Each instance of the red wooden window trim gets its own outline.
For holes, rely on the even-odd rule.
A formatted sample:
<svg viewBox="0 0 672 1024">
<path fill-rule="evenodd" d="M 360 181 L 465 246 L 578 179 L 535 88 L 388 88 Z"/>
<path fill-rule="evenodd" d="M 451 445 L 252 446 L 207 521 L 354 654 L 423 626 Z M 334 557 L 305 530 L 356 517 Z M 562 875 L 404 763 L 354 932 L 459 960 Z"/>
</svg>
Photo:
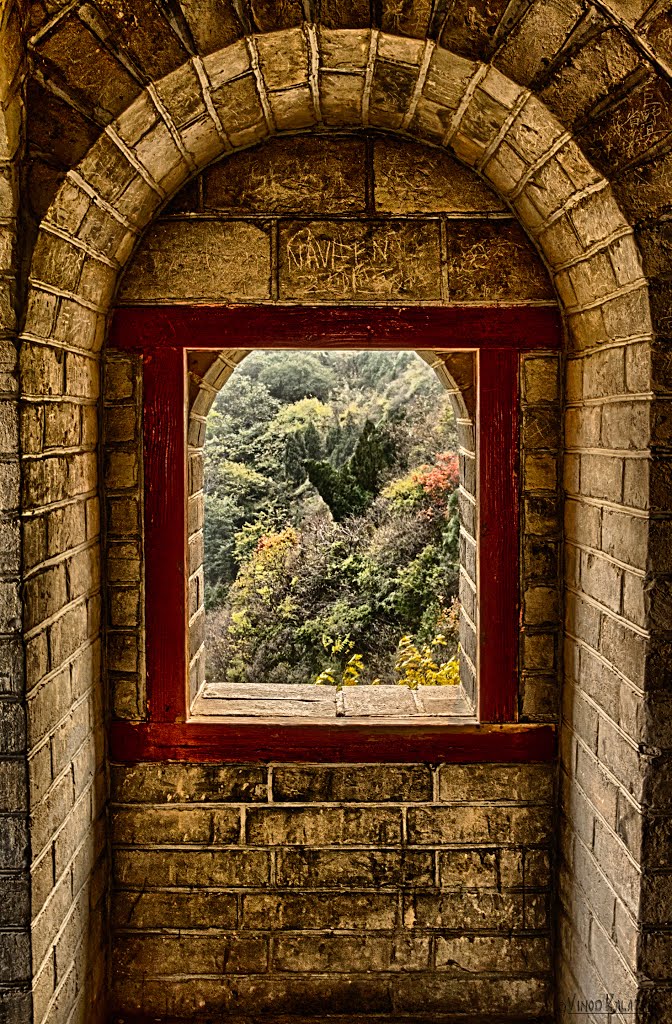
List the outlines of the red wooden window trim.
<svg viewBox="0 0 672 1024">
<path fill-rule="evenodd" d="M 119 308 L 113 317 L 110 346 L 142 353 L 144 374 L 145 556 L 148 721 L 141 723 L 114 722 L 110 733 L 114 759 L 259 760 L 427 761 L 544 760 L 555 756 L 554 727 L 517 724 L 519 616 L 518 366 L 520 352 L 560 347 L 560 319 L 551 307 L 438 307 L 374 308 L 253 306 L 249 307 L 172 306 Z M 316 726 L 282 724 L 187 721 L 187 568 L 186 563 L 185 352 L 191 348 L 278 348 L 476 349 L 479 357 L 478 419 L 480 492 L 479 497 L 479 603 L 479 726 L 397 726 L 392 723 L 358 726 L 348 722 Z"/>
</svg>

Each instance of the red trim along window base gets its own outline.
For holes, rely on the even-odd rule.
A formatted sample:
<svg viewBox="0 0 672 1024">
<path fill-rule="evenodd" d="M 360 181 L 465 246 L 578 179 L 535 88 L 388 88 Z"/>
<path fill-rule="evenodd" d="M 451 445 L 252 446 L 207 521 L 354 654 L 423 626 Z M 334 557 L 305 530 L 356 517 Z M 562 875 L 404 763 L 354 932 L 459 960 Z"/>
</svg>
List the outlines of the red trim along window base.
<svg viewBox="0 0 672 1024">
<path fill-rule="evenodd" d="M 374 308 L 253 306 L 249 307 L 174 306 L 119 308 L 114 316 L 110 346 L 143 354 L 145 521 L 145 566 L 148 720 L 140 724 L 117 722 L 112 724 L 112 757 L 118 760 L 164 759 L 195 760 L 428 761 L 547 760 L 555 755 L 554 727 L 518 724 L 519 567 L 518 374 L 520 352 L 560 347 L 560 315 L 551 307 L 440 307 Z M 185 352 L 190 349 L 275 348 L 476 350 L 478 354 L 479 561 L 487 570 L 487 580 L 479 583 L 479 726 L 371 724 L 305 725 L 187 721 L 187 591 L 185 437 Z"/>
</svg>

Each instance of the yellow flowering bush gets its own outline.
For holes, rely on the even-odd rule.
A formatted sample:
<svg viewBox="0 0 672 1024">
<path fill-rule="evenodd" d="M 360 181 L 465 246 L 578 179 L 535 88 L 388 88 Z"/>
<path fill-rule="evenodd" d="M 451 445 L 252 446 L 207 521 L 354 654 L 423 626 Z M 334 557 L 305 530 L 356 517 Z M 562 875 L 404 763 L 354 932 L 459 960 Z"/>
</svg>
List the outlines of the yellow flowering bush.
<svg viewBox="0 0 672 1024">
<path fill-rule="evenodd" d="M 414 690 L 421 686 L 459 685 L 459 661 L 457 655 L 444 662 L 437 661 L 433 649 L 449 646 L 444 634 L 439 634 L 429 643 L 418 646 L 409 635 L 402 636 L 398 644 L 395 669 L 398 675 L 395 685 L 405 685 Z M 342 687 L 361 684 L 366 668 L 362 654 L 354 653 L 344 660 L 355 644 L 348 635 L 335 638 L 323 636 L 322 643 L 331 660 L 331 665 L 316 677 L 315 684 L 336 686 L 339 691 Z M 375 678 L 368 685 L 380 685 L 380 679 Z"/>
</svg>

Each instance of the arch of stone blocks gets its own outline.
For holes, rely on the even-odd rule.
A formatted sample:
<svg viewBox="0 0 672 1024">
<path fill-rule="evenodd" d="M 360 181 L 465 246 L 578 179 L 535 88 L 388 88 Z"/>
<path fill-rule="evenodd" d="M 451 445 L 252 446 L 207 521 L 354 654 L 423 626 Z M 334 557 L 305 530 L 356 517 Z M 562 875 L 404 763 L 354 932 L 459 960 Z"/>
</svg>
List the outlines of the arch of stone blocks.
<svg viewBox="0 0 672 1024">
<path fill-rule="evenodd" d="M 600 930 L 629 989 L 636 991 L 641 952 L 632 940 L 632 921 L 644 914 L 638 840 L 623 832 L 630 847 L 623 851 L 603 823 L 590 836 L 581 832 L 581 797 L 571 781 L 577 756 L 596 759 L 599 730 L 584 721 L 600 717 L 599 688 L 634 683 L 641 696 L 647 681 L 648 631 L 661 612 L 643 598 L 648 555 L 649 476 L 642 469 L 653 437 L 664 437 L 663 425 L 651 415 L 650 316 L 646 284 L 631 228 L 619 210 L 607 180 L 593 168 L 567 130 L 528 89 L 511 81 L 490 65 L 457 56 L 428 41 L 398 37 L 374 30 L 317 30 L 308 26 L 247 38 L 203 58 L 194 58 L 141 94 L 104 132 L 66 179 L 41 225 L 33 257 L 22 347 L 23 390 L 30 399 L 67 392 L 88 400 L 96 397 L 97 358 L 120 273 L 151 218 L 189 177 L 223 154 L 253 144 L 275 133 L 362 125 L 382 128 L 448 149 L 481 174 L 510 205 L 538 247 L 551 271 L 565 315 L 568 338 L 566 487 L 568 494 L 568 537 L 579 544 L 568 551 L 567 593 L 568 631 L 566 736 L 565 859 L 574 865 L 577 855 L 599 858 L 630 919 Z M 92 639 L 98 631 L 95 606 L 97 546 L 89 546 L 80 569 L 81 590 L 57 589 L 31 613 L 28 641 L 30 672 L 54 672 L 58 667 L 58 624 L 67 621 Z M 27 526 L 40 509 L 55 531 L 59 504 L 73 494 L 90 495 L 94 517 L 97 462 L 89 450 L 24 463 L 24 508 Z M 614 734 L 606 729 L 598 752 L 627 812 L 622 821 L 640 819 L 647 762 L 632 754 L 633 769 L 622 774 Z M 574 693 L 579 654 L 590 661 L 597 688 L 588 703 Z M 564 956 L 581 931 L 581 915 L 568 896 L 565 900 Z M 631 507 L 638 528 L 636 551 L 625 550 L 618 533 L 631 527 L 622 507 Z M 605 538 L 592 523 L 602 502 L 612 503 L 613 521 Z M 631 396 L 642 414 L 627 423 L 611 413 Z M 47 653 L 40 651 L 39 628 L 54 634 Z M 635 747 L 643 738 L 639 721 L 630 728 Z M 390 67 L 407 85 L 395 89 Z M 624 719 L 615 731 L 622 736 L 629 728 Z M 656 736 L 650 720 L 645 735 Z"/>
<path fill-rule="evenodd" d="M 203 487 L 203 447 L 205 442 L 208 414 L 217 395 L 249 351 L 238 349 L 217 352 L 199 374 L 189 371 L 192 390 L 188 406 L 187 449 L 188 468 L 187 481 L 188 508 L 187 527 L 189 594 L 189 666 L 190 696 L 192 701 L 206 680 L 204 548 L 205 497 Z M 464 474 L 465 460 L 476 461 L 476 446 L 475 367 L 472 353 L 452 354 L 426 351 L 417 352 L 434 371 L 448 393 L 458 431 L 458 450 L 460 462 L 460 513 L 461 531 L 474 547 L 477 528 L 476 473 Z M 465 691 L 473 703 L 476 696 L 476 666 L 466 653 L 476 648 L 477 624 L 477 582 L 469 573 L 466 566 L 461 566 L 459 587 L 461 604 L 460 639 L 461 677 Z"/>
<path fill-rule="evenodd" d="M 277 132 L 364 125 L 387 129 L 448 150 L 478 172 L 507 201 L 536 244 L 554 278 L 574 349 L 584 348 L 586 335 L 604 342 L 651 337 L 645 280 L 632 232 L 611 193 L 608 181 L 591 166 L 570 134 L 529 90 L 517 85 L 491 66 L 459 57 L 433 44 L 374 31 L 334 30 L 319 36 L 294 29 L 242 40 L 200 61 L 191 60 L 140 96 L 106 130 L 64 182 L 42 223 L 33 255 L 24 342 L 47 341 L 95 354 L 101 347 L 107 314 L 122 270 L 141 235 L 160 207 L 195 173 L 226 153 L 254 144 Z M 373 88 L 378 67 L 391 62 L 413 82 L 408 96 Z"/>
</svg>

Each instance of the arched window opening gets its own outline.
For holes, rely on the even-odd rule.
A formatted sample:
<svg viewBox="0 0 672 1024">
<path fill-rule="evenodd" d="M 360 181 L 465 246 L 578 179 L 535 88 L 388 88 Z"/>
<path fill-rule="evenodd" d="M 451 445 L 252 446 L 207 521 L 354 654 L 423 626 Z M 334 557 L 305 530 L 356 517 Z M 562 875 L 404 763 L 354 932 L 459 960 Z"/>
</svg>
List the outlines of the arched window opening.
<svg viewBox="0 0 672 1024">
<path fill-rule="evenodd" d="M 477 669 L 475 405 L 473 352 L 436 353 L 404 351 L 266 351 L 254 351 L 233 374 L 245 353 L 189 353 L 191 399 L 189 439 L 190 491 L 190 685 L 194 715 L 252 715 L 270 713 L 301 717 L 433 716 L 474 717 Z"/>
</svg>

